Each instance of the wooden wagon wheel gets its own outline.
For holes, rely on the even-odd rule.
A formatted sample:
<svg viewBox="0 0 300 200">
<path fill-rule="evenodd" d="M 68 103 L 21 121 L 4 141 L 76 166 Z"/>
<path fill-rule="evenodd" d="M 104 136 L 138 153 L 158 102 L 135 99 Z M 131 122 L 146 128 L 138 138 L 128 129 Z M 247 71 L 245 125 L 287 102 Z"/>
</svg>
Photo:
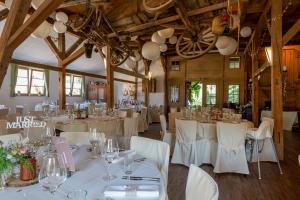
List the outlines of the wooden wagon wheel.
<svg viewBox="0 0 300 200">
<path fill-rule="evenodd" d="M 122 46 L 118 47 L 114 47 L 112 48 L 111 59 L 111 64 L 114 66 L 118 66 L 122 64 L 126 61 L 129 56 L 129 52 L 130 52 L 128 48 L 125 46 Z"/>
<path fill-rule="evenodd" d="M 75 21 L 72 25 L 72 29 L 77 32 L 81 30 L 87 26 L 91 20 L 93 15 L 95 11 L 95 7 L 91 6 L 89 9 L 87 15 L 83 17 L 78 15 Z"/>
<path fill-rule="evenodd" d="M 190 34 L 192 33 L 183 33 L 179 38 L 176 45 L 176 51 L 178 55 L 184 58 L 188 59 L 192 59 L 197 58 L 203 55 L 213 48 L 217 40 L 217 35 L 213 34 L 210 27 L 204 31 L 195 35 Z"/>
<path fill-rule="evenodd" d="M 176 0 L 143 0 L 143 6 L 147 12 L 152 13 L 154 13 L 159 12 L 168 8 L 174 5 L 175 1 Z"/>
</svg>

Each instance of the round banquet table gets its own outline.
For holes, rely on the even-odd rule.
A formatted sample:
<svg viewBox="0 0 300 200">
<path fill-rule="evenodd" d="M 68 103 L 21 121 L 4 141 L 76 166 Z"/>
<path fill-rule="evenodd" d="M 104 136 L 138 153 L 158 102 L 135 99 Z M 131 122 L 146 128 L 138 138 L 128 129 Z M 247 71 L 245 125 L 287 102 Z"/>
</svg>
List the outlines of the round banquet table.
<svg viewBox="0 0 300 200">
<path fill-rule="evenodd" d="M 160 191 L 160 197 L 152 200 L 165 200 L 165 190 L 162 176 L 156 164 L 148 159 L 144 161 L 135 164 L 132 176 L 151 177 L 155 177 L 160 178 L 160 182 L 140 181 L 123 180 L 122 178 L 125 174 L 123 173 L 122 166 L 123 162 L 121 161 L 113 164 L 110 168 L 110 173 L 115 175 L 118 177 L 110 182 L 103 180 L 103 177 L 107 175 L 107 170 L 104 159 L 91 159 L 90 153 L 86 150 L 88 146 L 84 146 L 73 153 L 77 171 L 61 185 L 57 191 L 53 194 L 47 191 L 45 191 L 39 183 L 29 186 L 16 188 L 14 187 L 8 187 L 3 191 L 0 192 L 0 200 L 41 200 L 39 199 L 47 200 L 66 200 L 69 192 L 81 189 L 87 191 L 87 200 L 105 200 L 109 198 L 103 198 L 103 192 L 108 185 L 133 184 L 154 184 L 159 185 Z M 120 198 L 126 200 L 138 200 L 135 198 Z M 139 198 L 139 200 L 143 199 Z"/>
</svg>

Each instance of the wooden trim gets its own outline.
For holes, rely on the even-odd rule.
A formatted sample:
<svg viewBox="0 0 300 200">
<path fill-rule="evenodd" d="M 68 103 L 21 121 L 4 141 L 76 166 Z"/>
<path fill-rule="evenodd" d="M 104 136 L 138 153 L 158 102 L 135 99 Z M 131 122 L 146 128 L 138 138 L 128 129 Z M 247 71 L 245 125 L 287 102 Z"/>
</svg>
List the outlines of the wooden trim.
<svg viewBox="0 0 300 200">
<path fill-rule="evenodd" d="M 282 41 L 282 46 L 284 46 L 297 34 L 300 30 L 300 19 L 298 19 L 295 23 L 284 35 Z"/>
<path fill-rule="evenodd" d="M 125 30 L 120 30 L 120 31 L 129 32 L 135 32 L 143 30 L 148 28 L 152 28 L 154 26 L 158 26 L 160 25 L 169 23 L 180 19 L 180 17 L 179 15 L 176 15 L 172 16 L 164 18 L 146 23 L 139 25 L 123 29 Z M 225 8 L 227 7 L 227 2 L 223 2 L 221 3 L 215 4 L 205 7 L 204 7 L 189 11 L 185 14 L 188 16 L 193 16 L 202 14 L 208 12 Z M 109 38 L 115 37 L 117 36 L 115 33 L 111 33 L 106 36 Z"/>
<path fill-rule="evenodd" d="M 48 37 L 43 40 L 46 42 L 50 49 L 59 61 L 60 60 L 62 59 L 62 58 L 58 48 L 57 47 L 49 35 Z"/>
<path fill-rule="evenodd" d="M 119 67 L 113 67 L 113 71 L 116 72 L 124 74 L 131 76 L 137 77 L 143 79 L 147 79 L 145 76 L 145 75 L 140 74 L 136 72 L 130 71 L 126 69 Z"/>
<path fill-rule="evenodd" d="M 6 8 L 0 11 L 0 21 L 1 21 L 7 18 L 9 11 L 9 10 L 10 9 Z"/>
<path fill-rule="evenodd" d="M 77 59 L 82 56 L 85 52 L 85 49 L 86 48 L 82 47 L 76 51 L 71 55 L 65 58 L 62 63 L 63 63 L 64 66 L 66 66 L 70 64 Z"/>
<path fill-rule="evenodd" d="M 64 56 L 69 57 L 73 52 L 74 54 L 74 51 L 81 45 L 79 44 L 83 44 L 81 43 L 86 39 L 82 38 L 79 38 L 75 43 L 66 50 L 66 55 Z"/>
<path fill-rule="evenodd" d="M 29 37 L 32 32 L 45 20 L 50 16 L 53 12 L 64 0 L 47 0 L 42 3 L 39 7 L 30 17 L 25 23 L 21 25 L 15 33 L 9 38 L 8 45 L 9 48 L 14 49 L 18 47 L 25 39 Z"/>
</svg>

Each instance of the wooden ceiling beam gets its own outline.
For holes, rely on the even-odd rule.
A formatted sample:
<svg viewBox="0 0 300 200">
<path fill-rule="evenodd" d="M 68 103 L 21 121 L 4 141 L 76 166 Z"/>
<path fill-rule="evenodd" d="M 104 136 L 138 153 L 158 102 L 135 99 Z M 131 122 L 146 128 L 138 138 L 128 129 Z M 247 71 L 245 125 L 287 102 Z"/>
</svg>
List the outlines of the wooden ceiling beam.
<svg viewBox="0 0 300 200">
<path fill-rule="evenodd" d="M 145 75 L 134 72 L 120 67 L 113 67 L 113 71 L 119 73 L 125 74 L 131 76 L 143 79 L 146 79 Z"/>
<path fill-rule="evenodd" d="M 22 26 L 24 20 L 26 15 L 28 12 L 30 6 L 31 0 L 15 0 L 11 7 L 9 12 L 3 29 L 2 32 L 0 40 L 0 89 L 8 68 L 9 62 L 13 53 L 14 49 L 15 48 L 9 48 L 9 38 L 14 34 L 15 34 L 19 27 Z"/>
<path fill-rule="evenodd" d="M 85 0 L 70 0 L 72 1 L 67 1 L 64 3 L 63 3 L 58 7 L 59 9 L 64 8 L 72 7 L 74 6 L 85 5 L 87 1 Z M 101 5 L 108 4 L 111 2 L 109 0 L 92 0 L 89 2 L 94 3 L 98 5 L 103 4 Z"/>
<path fill-rule="evenodd" d="M 6 7 L 5 9 L 1 10 L 0 13 L 0 21 L 1 21 L 7 18 L 9 11 Z"/>
<path fill-rule="evenodd" d="M 196 32 L 196 28 L 192 21 L 190 20 L 189 19 L 187 15 L 186 16 L 187 11 L 182 3 L 183 2 L 177 1 L 175 5 L 175 8 L 177 13 L 180 17 L 183 23 L 189 31 L 194 35 L 198 34 Z"/>
<path fill-rule="evenodd" d="M 62 63 L 63 63 L 64 66 L 66 66 L 70 64 L 77 59 L 82 56 L 85 52 L 85 49 L 86 48 L 82 47 L 76 51 L 71 55 L 65 58 Z"/>
<path fill-rule="evenodd" d="M 49 35 L 48 37 L 43 40 L 46 42 L 50 49 L 59 61 L 60 60 L 62 59 L 62 58 L 59 50 L 56 45 L 53 41 Z"/>
<path fill-rule="evenodd" d="M 294 25 L 284 34 L 282 41 L 282 46 L 284 46 L 297 34 L 300 30 L 300 19 L 298 19 Z"/>
<path fill-rule="evenodd" d="M 46 0 L 48 1 L 44 1 L 41 5 L 29 18 L 10 38 L 8 42 L 8 46 L 13 49 L 17 48 L 25 39 L 29 37 L 32 32 L 44 21 L 47 19 L 64 0 Z"/>
<path fill-rule="evenodd" d="M 82 43 L 85 39 L 83 38 L 79 38 L 74 44 L 67 49 L 65 57 L 66 56 L 67 57 L 71 55 L 73 52 L 74 54 L 74 52 Z"/>
<path fill-rule="evenodd" d="M 146 29 L 154 27 L 152 26 L 157 26 L 172 22 L 180 19 L 180 17 L 179 15 L 175 15 L 173 16 L 172 16 L 164 18 L 146 23 L 139 25 L 123 29 L 123 30 L 120 31 L 129 32 L 133 32 L 140 31 Z M 186 15 L 190 17 L 191 16 L 199 15 L 204 13 L 216 10 L 222 9 L 227 7 L 227 3 L 225 2 L 221 2 L 223 3 L 214 4 L 206 7 L 200 8 L 193 10 L 187 12 Z M 106 36 L 109 38 L 115 37 L 118 35 L 114 33 L 111 33 Z"/>
</svg>

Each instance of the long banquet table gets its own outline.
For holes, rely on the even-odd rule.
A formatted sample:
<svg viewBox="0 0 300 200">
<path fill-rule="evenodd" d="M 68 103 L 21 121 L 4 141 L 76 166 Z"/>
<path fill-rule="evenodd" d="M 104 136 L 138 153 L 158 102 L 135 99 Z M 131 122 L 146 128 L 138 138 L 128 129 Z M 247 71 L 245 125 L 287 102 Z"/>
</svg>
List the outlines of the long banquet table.
<svg viewBox="0 0 300 200">
<path fill-rule="evenodd" d="M 81 189 L 87 191 L 87 200 L 105 200 L 109 198 L 103 198 L 103 192 L 106 186 L 111 185 L 128 184 L 155 184 L 160 186 L 160 198 L 152 200 L 161 200 L 165 199 L 165 190 L 162 176 L 156 164 L 148 159 L 135 165 L 135 169 L 132 176 L 153 177 L 157 177 L 160 178 L 160 182 L 139 181 L 131 181 L 121 179 L 124 174 L 122 168 L 122 161 L 113 164 L 110 168 L 110 173 L 116 175 L 118 178 L 109 182 L 102 179 L 107 173 L 104 159 L 91 159 L 90 154 L 86 151 L 87 147 L 83 145 L 80 149 L 73 153 L 76 165 L 76 169 L 79 169 L 73 175 L 64 182 L 54 194 L 50 194 L 50 192 L 44 190 L 39 183 L 30 186 L 15 188 L 17 187 L 7 187 L 4 191 L 0 192 L 0 200 L 38 200 L 42 199 L 46 200 L 48 199 L 63 200 L 67 199 L 67 195 L 69 192 Z M 126 200 L 138 200 L 135 198 L 120 198 Z M 141 200 L 143 199 L 137 198 Z"/>
</svg>

